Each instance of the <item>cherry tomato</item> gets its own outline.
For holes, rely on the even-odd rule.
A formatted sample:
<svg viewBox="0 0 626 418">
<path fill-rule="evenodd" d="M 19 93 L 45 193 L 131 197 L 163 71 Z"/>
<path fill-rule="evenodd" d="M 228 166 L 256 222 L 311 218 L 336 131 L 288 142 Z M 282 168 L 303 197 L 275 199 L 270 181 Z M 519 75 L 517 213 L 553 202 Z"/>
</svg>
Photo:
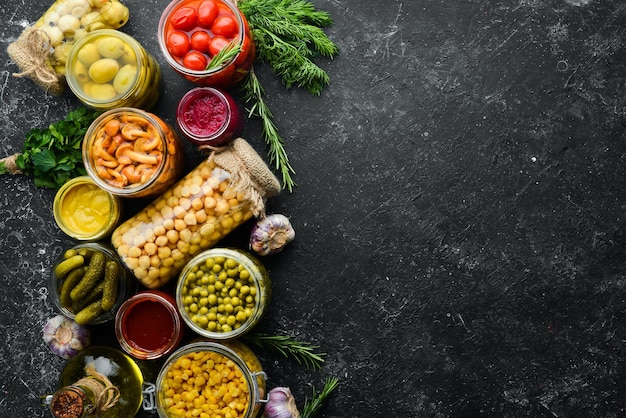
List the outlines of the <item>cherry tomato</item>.
<svg viewBox="0 0 626 418">
<path fill-rule="evenodd" d="M 220 51 L 227 45 L 230 43 L 230 40 L 222 36 L 213 36 L 210 41 L 209 46 L 209 52 L 211 56 L 214 56 Z"/>
<path fill-rule="evenodd" d="M 226 16 L 220 16 L 216 18 L 211 26 L 211 31 L 216 35 L 220 35 L 226 37 L 231 37 L 235 36 L 238 32 L 238 25 L 236 21 L 233 16 L 224 15 Z"/>
<path fill-rule="evenodd" d="M 197 21 L 199 25 L 206 28 L 210 28 L 218 14 L 218 8 L 214 0 L 204 0 L 198 5 L 197 10 Z"/>
<path fill-rule="evenodd" d="M 198 51 L 191 50 L 184 56 L 183 61 L 183 65 L 187 68 L 191 70 L 201 71 L 207 68 L 208 61 L 205 55 Z"/>
<path fill-rule="evenodd" d="M 211 37 L 207 31 L 200 30 L 193 33 L 190 38 L 191 48 L 198 51 L 206 53 L 210 52 L 209 51 L 209 46 Z"/>
<path fill-rule="evenodd" d="M 168 51 L 175 57 L 182 57 L 188 52 L 190 48 L 190 44 L 189 39 L 186 33 L 181 31 L 173 31 L 168 34 L 166 43 Z"/>
<path fill-rule="evenodd" d="M 173 13 L 170 18 L 170 22 L 173 28 L 178 30 L 187 31 L 191 30 L 197 26 L 197 17 L 196 10 L 191 7 L 181 7 Z"/>
</svg>

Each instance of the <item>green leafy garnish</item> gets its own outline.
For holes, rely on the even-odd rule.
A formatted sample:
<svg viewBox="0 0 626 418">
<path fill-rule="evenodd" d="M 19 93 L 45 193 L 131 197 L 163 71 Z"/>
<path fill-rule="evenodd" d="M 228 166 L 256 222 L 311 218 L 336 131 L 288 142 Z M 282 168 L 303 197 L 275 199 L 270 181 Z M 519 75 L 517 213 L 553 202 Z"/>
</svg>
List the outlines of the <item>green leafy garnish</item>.
<svg viewBox="0 0 626 418">
<path fill-rule="evenodd" d="M 250 72 L 243 81 L 242 84 L 244 91 L 244 100 L 252 105 L 249 110 L 249 115 L 259 117 L 262 122 L 262 135 L 264 140 L 268 147 L 268 157 L 271 165 L 272 163 L 274 168 L 281 173 L 283 186 L 291 192 L 295 184 L 291 176 L 294 171 L 290 164 L 284 145 L 284 140 L 280 135 L 273 121 L 273 114 L 264 101 L 264 89 L 255 74 L 253 67 Z"/>
<path fill-rule="evenodd" d="M 292 356 L 296 359 L 298 363 L 312 369 L 319 369 L 324 361 L 323 357 L 326 353 L 315 353 L 314 351 L 320 347 L 303 342 L 296 341 L 288 336 L 271 336 L 259 333 L 246 334 L 243 338 L 251 343 L 261 347 L 267 346 L 276 350 L 286 357 Z"/>
<path fill-rule="evenodd" d="M 233 42 L 230 42 L 215 55 L 207 65 L 206 70 L 210 70 L 224 65 L 237 56 L 238 53 L 242 51 L 241 45 L 237 45 Z"/>
<path fill-rule="evenodd" d="M 317 10 L 313 4 L 306 0 L 240 0 L 237 5 L 248 21 L 254 38 L 258 58 L 270 64 L 274 72 L 280 77 L 287 88 L 294 86 L 300 87 L 315 95 L 319 95 L 323 89 L 329 82 L 329 77 L 326 72 L 314 63 L 313 59 L 318 56 L 333 58 L 338 52 L 338 47 L 328 37 L 323 29 L 332 24 L 332 20 L 328 13 Z"/>
<path fill-rule="evenodd" d="M 100 112 L 86 108 L 79 108 L 69 112 L 65 119 L 51 124 L 46 129 L 33 128 L 26 136 L 22 152 L 0 160 L 0 174 L 25 174 L 33 177 L 36 186 L 57 189 L 70 179 L 79 176 L 86 174 L 82 158 L 82 141 L 87 130 L 93 121 L 99 116 Z"/>
<path fill-rule="evenodd" d="M 338 385 L 338 378 L 328 378 L 325 382 L 323 389 L 320 393 L 316 393 L 315 388 L 313 390 L 312 398 L 306 400 L 303 410 L 301 414 L 301 418 L 311 418 L 316 415 L 319 410 L 323 405 L 323 403 L 330 394 Z"/>
<path fill-rule="evenodd" d="M 239 0 L 238 6 L 250 25 L 257 53 L 257 59 L 268 63 L 276 75 L 280 77 L 286 88 L 297 87 L 302 88 L 314 95 L 320 95 L 323 89 L 330 81 L 328 74 L 312 61 L 317 57 L 321 56 L 332 59 L 338 52 L 338 48 L 326 35 L 323 29 L 333 23 L 328 13 L 317 10 L 309 0 Z M 269 148 L 268 152 L 270 161 L 281 174 L 283 186 L 291 192 L 295 184 L 292 178 L 294 171 L 288 160 L 284 141 L 279 134 L 273 121 L 273 115 L 263 100 L 264 90 L 252 70 L 242 84 L 246 102 L 251 105 L 250 116 L 260 117 L 263 125 L 263 136 Z"/>
</svg>

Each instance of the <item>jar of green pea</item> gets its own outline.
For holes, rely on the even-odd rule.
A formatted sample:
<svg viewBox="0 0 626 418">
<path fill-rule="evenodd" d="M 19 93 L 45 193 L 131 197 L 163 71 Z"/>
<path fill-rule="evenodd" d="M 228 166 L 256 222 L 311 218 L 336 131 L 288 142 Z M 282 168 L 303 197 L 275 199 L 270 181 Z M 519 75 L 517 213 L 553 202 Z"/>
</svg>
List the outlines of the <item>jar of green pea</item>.
<svg viewBox="0 0 626 418">
<path fill-rule="evenodd" d="M 181 316 L 190 328 L 198 334 L 211 339 L 220 340 L 233 339 L 242 335 L 254 327 L 265 313 L 269 305 L 271 293 L 271 285 L 268 272 L 259 260 L 247 252 L 233 248 L 212 248 L 197 255 L 186 264 L 180 275 L 176 290 L 176 303 Z"/>
</svg>

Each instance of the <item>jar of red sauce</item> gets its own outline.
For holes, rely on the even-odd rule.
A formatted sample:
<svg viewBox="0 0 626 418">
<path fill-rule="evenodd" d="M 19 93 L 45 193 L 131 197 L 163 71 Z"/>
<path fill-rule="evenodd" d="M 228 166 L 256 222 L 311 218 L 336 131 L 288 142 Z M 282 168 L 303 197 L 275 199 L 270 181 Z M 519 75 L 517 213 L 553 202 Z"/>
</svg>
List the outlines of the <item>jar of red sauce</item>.
<svg viewBox="0 0 626 418">
<path fill-rule="evenodd" d="M 210 87 L 197 87 L 186 93 L 179 103 L 177 110 L 177 125 L 184 136 L 191 142 L 197 145 L 219 146 L 224 144 L 240 135 L 243 127 L 243 116 L 237 104 L 231 96 L 223 90 Z"/>
<path fill-rule="evenodd" d="M 122 349 L 133 357 L 144 360 L 156 359 L 171 353 L 179 346 L 183 336 L 183 322 L 177 309 L 176 303 L 173 297 L 165 292 L 155 290 L 141 291 L 129 299 L 120 308 L 116 316 L 115 327 L 116 336 Z"/>
<path fill-rule="evenodd" d="M 200 85 L 228 88 L 237 84 L 249 73 L 256 56 L 255 46 L 247 20 L 234 2 L 227 0 L 172 0 L 164 10 L 159 21 L 158 38 L 161 51 L 170 67 L 188 80 Z M 222 63 L 211 68 L 211 60 L 226 47 L 241 48 L 238 52 Z"/>
</svg>

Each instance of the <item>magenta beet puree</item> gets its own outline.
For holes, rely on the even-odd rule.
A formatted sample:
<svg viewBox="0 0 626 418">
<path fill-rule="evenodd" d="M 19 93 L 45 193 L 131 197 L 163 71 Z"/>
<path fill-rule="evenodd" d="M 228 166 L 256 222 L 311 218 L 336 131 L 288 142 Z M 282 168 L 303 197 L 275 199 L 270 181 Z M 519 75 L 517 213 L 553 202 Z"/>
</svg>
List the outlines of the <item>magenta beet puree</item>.
<svg viewBox="0 0 626 418">
<path fill-rule="evenodd" d="M 222 145 L 238 136 L 241 132 L 243 123 L 241 114 L 236 103 L 229 94 L 216 88 L 204 87 L 199 87 L 191 90 L 181 99 L 177 111 L 177 122 L 180 129 L 186 138 L 194 144 L 217 146 Z"/>
</svg>

